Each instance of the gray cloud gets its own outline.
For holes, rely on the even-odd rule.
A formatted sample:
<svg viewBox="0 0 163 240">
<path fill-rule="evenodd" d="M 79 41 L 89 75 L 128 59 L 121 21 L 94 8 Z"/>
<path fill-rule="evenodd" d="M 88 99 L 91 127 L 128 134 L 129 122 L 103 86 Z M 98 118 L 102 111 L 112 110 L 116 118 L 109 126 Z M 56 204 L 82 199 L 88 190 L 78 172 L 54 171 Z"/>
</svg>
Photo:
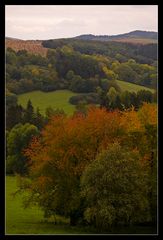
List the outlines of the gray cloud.
<svg viewBox="0 0 163 240">
<path fill-rule="evenodd" d="M 69 5 L 65 6 L 57 5 L 32 5 L 34 6 L 26 5 L 6 5 L 6 21 L 5 28 L 6 36 L 14 37 L 24 39 L 45 39 L 54 38 L 71 37 L 82 34 L 88 33 L 98 35 L 102 34 L 109 35 L 127 32 L 138 29 L 140 30 L 157 31 L 158 25 L 157 21 L 158 21 L 157 5 L 87 5 Z"/>
</svg>

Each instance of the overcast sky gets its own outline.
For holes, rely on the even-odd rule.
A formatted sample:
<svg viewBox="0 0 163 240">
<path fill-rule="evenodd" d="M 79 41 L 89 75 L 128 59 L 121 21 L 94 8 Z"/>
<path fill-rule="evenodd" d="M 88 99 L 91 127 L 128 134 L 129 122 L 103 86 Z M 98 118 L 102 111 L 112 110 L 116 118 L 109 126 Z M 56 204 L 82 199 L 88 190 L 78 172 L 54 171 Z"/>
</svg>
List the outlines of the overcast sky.
<svg viewBox="0 0 163 240">
<path fill-rule="evenodd" d="M 50 5 L 32 5 L 6 5 L 5 24 L 5 36 L 23 39 L 48 39 L 72 37 L 83 34 L 107 35 L 111 35 L 129 32 L 135 30 L 158 31 L 158 10 L 157 5 L 89 5 L 66 5 Z"/>
</svg>

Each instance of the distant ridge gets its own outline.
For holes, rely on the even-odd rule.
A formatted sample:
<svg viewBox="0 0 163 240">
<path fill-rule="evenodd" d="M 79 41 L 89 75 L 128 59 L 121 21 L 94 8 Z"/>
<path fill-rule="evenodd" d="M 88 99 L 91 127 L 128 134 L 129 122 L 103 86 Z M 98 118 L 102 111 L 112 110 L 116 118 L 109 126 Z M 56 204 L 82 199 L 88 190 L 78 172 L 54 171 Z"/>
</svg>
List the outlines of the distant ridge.
<svg viewBox="0 0 163 240">
<path fill-rule="evenodd" d="M 48 50 L 43 43 L 47 41 L 57 41 L 59 40 L 62 45 L 63 40 L 67 45 L 67 42 L 74 40 L 89 41 L 96 41 L 107 42 L 111 41 L 118 42 L 136 44 L 142 44 L 140 45 L 149 44 L 157 44 L 158 33 L 157 32 L 147 31 L 136 30 L 131 32 L 122 34 L 114 35 L 101 35 L 85 34 L 70 38 L 63 38 L 44 40 L 23 40 L 16 38 L 11 37 L 7 37 L 5 38 L 5 42 L 6 48 L 10 47 L 16 51 L 24 49 L 35 54 L 41 54 L 42 56 L 46 56 Z"/>
<path fill-rule="evenodd" d="M 115 35 L 98 35 L 86 34 L 75 37 L 73 38 L 76 39 L 85 40 L 89 40 L 106 41 L 117 40 L 127 38 L 136 38 L 141 39 L 139 38 L 148 39 L 152 39 L 157 40 L 158 36 L 158 33 L 156 32 L 150 31 L 146 31 L 137 30 L 127 33 Z"/>
<path fill-rule="evenodd" d="M 72 39 L 89 40 L 106 41 L 114 40 L 124 38 L 137 38 L 152 39 L 157 40 L 158 38 L 158 32 L 150 31 L 135 30 L 128 33 L 113 35 L 102 35 L 84 34 L 75 37 L 69 38 L 56 38 L 59 39 Z M 9 40 L 14 40 L 29 41 L 33 39 L 25 40 L 24 40 L 16 38 L 11 37 L 7 37 L 4 39 Z M 33 40 L 34 41 L 46 41 L 44 40 Z M 46 39 L 49 40 L 51 39 Z"/>
</svg>

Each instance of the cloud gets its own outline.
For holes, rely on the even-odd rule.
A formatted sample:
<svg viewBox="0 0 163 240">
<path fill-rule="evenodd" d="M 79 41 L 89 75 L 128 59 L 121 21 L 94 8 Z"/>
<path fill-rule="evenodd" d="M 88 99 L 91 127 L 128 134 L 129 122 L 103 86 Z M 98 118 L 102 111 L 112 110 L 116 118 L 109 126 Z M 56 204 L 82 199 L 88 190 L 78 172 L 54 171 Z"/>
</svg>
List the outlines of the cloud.
<svg viewBox="0 0 163 240">
<path fill-rule="evenodd" d="M 6 5 L 6 36 L 17 37 L 24 39 L 45 39 L 52 38 L 71 37 L 82 34 L 86 33 L 97 34 L 95 35 L 105 34 L 109 35 L 122 33 L 133 30 L 137 29 L 142 30 L 157 31 L 157 5 L 87 5 L 70 5 L 66 6 L 62 5 L 31 5 Z"/>
</svg>

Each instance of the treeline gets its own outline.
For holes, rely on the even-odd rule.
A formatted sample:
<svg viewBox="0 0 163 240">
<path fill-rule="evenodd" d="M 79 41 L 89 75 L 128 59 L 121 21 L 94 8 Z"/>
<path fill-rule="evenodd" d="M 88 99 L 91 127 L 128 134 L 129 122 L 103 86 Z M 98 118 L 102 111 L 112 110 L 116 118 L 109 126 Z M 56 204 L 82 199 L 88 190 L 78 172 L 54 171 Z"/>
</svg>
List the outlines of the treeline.
<svg viewBox="0 0 163 240">
<path fill-rule="evenodd" d="M 133 106 L 136 110 L 137 109 L 143 105 L 143 102 L 151 103 L 153 102 L 157 102 L 157 93 L 151 93 L 150 91 L 146 90 L 141 90 L 136 93 L 127 91 L 121 92 L 116 91 L 114 87 L 110 87 L 108 91 L 101 90 L 100 86 L 97 90 L 97 93 L 80 94 L 75 96 L 72 96 L 69 100 L 70 104 L 77 105 L 81 103 L 90 104 L 98 104 L 102 107 L 104 107 L 109 110 L 117 109 L 122 110 L 130 108 Z"/>
<path fill-rule="evenodd" d="M 11 93 L 18 94 L 35 90 L 48 91 L 52 91 L 60 89 L 69 89 L 75 92 L 84 93 L 96 92 L 96 87 L 101 86 L 101 82 L 105 79 L 109 81 L 121 80 L 153 88 L 156 88 L 157 84 L 157 69 L 155 65 L 140 64 L 133 59 L 126 58 L 123 62 L 119 59 L 125 57 L 118 52 L 113 59 L 109 54 L 109 57 L 102 55 L 81 53 L 75 50 L 73 46 L 65 45 L 64 46 L 49 50 L 46 57 L 42 57 L 41 55 L 35 55 L 30 53 L 25 50 L 20 50 L 16 52 L 8 47 L 6 53 L 6 87 Z"/>
</svg>

